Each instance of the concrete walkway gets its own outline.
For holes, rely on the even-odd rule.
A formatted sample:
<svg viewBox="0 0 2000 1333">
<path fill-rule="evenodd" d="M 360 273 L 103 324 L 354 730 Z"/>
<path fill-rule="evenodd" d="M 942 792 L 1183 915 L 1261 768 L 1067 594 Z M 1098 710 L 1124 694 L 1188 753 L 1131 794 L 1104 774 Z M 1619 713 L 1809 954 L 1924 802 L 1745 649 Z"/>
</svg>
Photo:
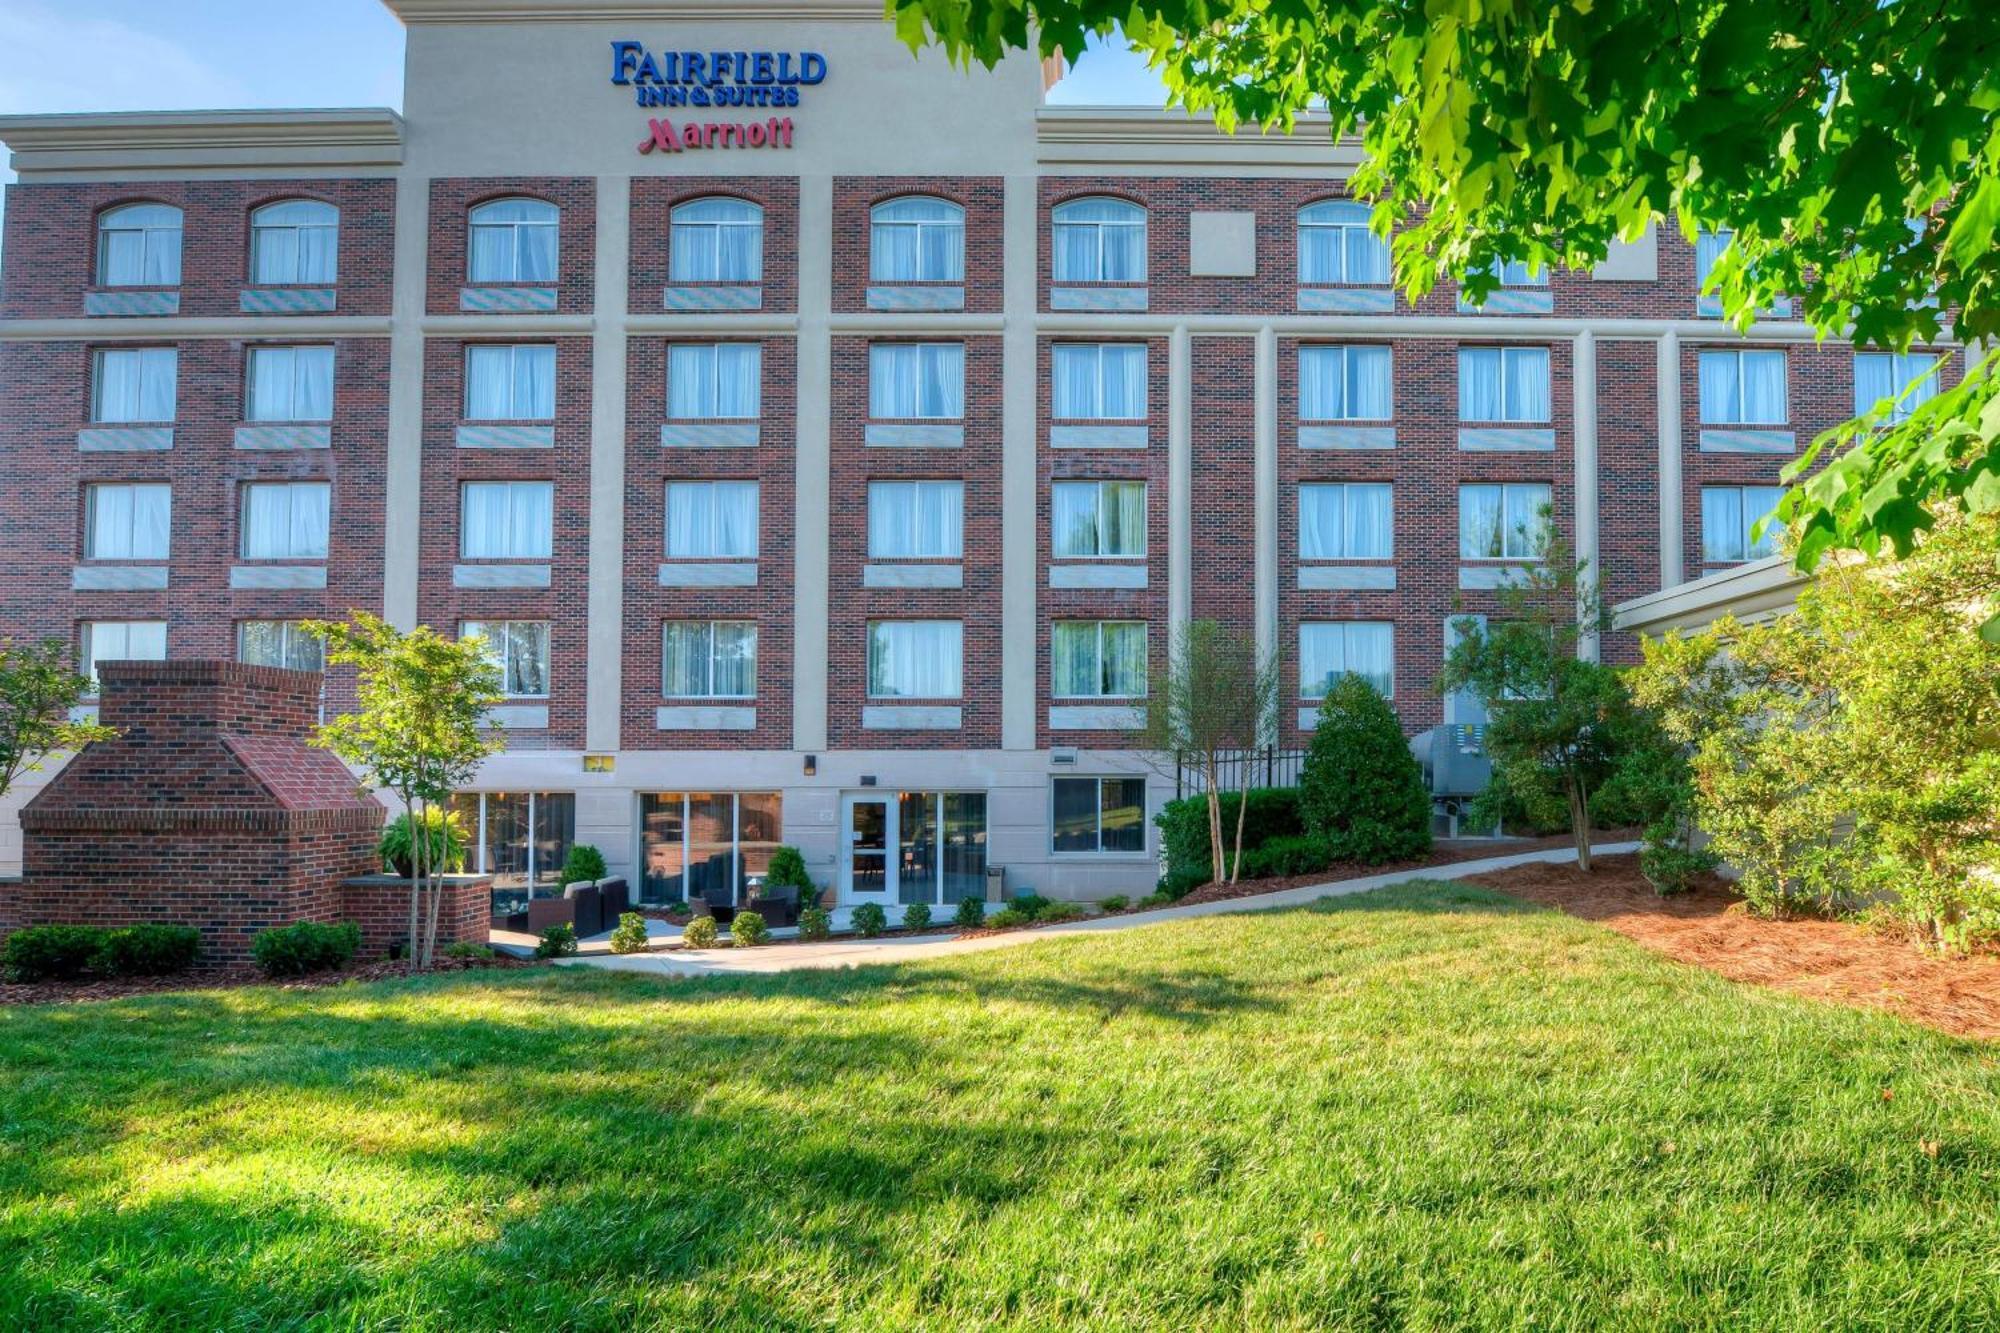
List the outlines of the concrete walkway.
<svg viewBox="0 0 2000 1333">
<path fill-rule="evenodd" d="M 1443 879 L 1501 870 L 1526 864 L 1573 862 L 1574 849 L 1549 849 L 1331 882 L 1240 898 L 1085 919 L 1048 926 L 967 937 L 945 934 L 843 939 L 742 950 L 731 948 L 623 955 L 592 955 L 560 960 L 561 964 L 669 976 L 759 974 L 909 962 L 1017 946 L 1077 934 L 1127 930 L 1164 922 L 1221 914 L 1305 905 L 1326 897 L 1349 895 L 1413 881 Z M 1637 851 L 1637 843 L 1597 844 L 1595 855 L 1613 855 Z"/>
</svg>

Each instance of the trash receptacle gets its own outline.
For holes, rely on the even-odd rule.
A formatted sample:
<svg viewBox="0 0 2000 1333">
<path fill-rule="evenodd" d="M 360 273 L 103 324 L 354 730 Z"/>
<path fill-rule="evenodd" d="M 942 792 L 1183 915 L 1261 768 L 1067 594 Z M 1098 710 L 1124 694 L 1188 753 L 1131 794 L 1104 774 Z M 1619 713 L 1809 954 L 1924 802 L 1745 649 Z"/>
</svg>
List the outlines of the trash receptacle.
<svg viewBox="0 0 2000 1333">
<path fill-rule="evenodd" d="M 986 902 L 998 904 L 1005 901 L 1005 875 L 1003 866 L 989 864 L 986 870 Z"/>
</svg>

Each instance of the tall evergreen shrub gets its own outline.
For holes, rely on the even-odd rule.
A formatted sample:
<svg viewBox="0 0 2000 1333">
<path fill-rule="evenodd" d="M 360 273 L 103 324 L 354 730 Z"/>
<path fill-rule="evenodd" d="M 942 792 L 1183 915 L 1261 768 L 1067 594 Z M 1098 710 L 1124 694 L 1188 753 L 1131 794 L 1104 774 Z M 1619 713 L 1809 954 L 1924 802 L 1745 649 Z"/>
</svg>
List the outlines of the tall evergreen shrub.
<svg viewBox="0 0 2000 1333">
<path fill-rule="evenodd" d="M 1301 778 L 1300 811 L 1306 832 L 1325 840 L 1332 860 L 1376 864 L 1423 855 L 1431 848 L 1431 798 L 1392 706 L 1362 677 L 1349 673 L 1335 680 L 1323 701 Z"/>
</svg>

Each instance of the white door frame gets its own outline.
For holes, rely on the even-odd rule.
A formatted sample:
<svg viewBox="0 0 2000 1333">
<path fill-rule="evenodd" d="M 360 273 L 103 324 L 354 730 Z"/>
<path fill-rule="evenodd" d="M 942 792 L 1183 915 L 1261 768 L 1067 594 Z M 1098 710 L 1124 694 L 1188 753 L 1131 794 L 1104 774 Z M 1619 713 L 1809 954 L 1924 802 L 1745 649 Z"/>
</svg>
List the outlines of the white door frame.
<svg viewBox="0 0 2000 1333">
<path fill-rule="evenodd" d="M 843 793 L 841 798 L 839 831 L 837 837 L 838 875 L 837 906 L 850 907 L 872 902 L 887 909 L 898 901 L 899 891 L 898 880 L 900 857 L 899 801 L 895 792 L 868 790 Z M 854 819 L 857 806 L 879 804 L 883 812 L 884 845 L 880 853 L 883 864 L 882 889 L 875 892 L 858 892 L 853 882 L 857 857 Z M 874 853 L 862 853 L 872 860 Z"/>
</svg>

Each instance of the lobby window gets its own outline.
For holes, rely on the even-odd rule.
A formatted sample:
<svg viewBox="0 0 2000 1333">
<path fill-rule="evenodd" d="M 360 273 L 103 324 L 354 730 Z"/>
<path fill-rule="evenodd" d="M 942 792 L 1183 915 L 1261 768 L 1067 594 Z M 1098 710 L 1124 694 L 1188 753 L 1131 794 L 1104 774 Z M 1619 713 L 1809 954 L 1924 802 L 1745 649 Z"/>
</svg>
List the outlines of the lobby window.
<svg viewBox="0 0 2000 1333">
<path fill-rule="evenodd" d="M 968 898 L 984 898 L 985 886 L 987 828 L 986 795 L 982 792 L 904 792 L 898 794 L 898 827 L 901 858 L 897 879 L 900 902 L 953 905 Z"/>
<path fill-rule="evenodd" d="M 265 205 L 251 214 L 251 281 L 257 285 L 331 285 L 337 280 L 339 213 L 336 207 L 316 200 L 289 200 Z"/>
<path fill-rule="evenodd" d="M 879 420 L 918 418 L 959 420 L 964 414 L 964 346 L 960 343 L 875 343 L 869 347 L 870 392 L 870 417 Z"/>
<path fill-rule="evenodd" d="M 556 880 L 575 838 L 575 796 L 565 792 L 460 792 L 451 797 L 450 807 L 468 836 L 467 872 L 493 876 L 492 913 L 496 924 L 525 931 L 528 901 L 558 893 Z"/>
<path fill-rule="evenodd" d="M 1147 416 L 1147 348 L 1145 344 L 1058 343 L 1052 348 L 1053 416 L 1058 419 L 1077 420 L 1104 419 L 1141 420 Z"/>
<path fill-rule="evenodd" d="M 1051 484 L 1053 556 L 1059 559 L 1144 557 L 1147 549 L 1147 486 L 1143 481 L 1057 481 Z"/>
<path fill-rule="evenodd" d="M 163 561 L 169 557 L 171 487 L 164 483 L 100 483 L 86 488 L 84 558 L 91 560 Z"/>
<path fill-rule="evenodd" d="M 246 664 L 315 671 L 324 671 L 324 645 L 320 639 L 304 630 L 301 622 L 277 620 L 253 620 L 240 622 L 237 628 L 237 659 Z"/>
<path fill-rule="evenodd" d="M 134 204 L 112 209 L 101 215 L 98 224 L 97 281 L 101 287 L 149 286 L 177 286 L 181 280 L 182 214 L 178 208 L 162 204 Z"/>
<path fill-rule="evenodd" d="M 1751 561 L 1776 554 L 1779 525 L 1773 523 L 1760 537 L 1753 539 L 1751 533 L 1758 523 L 1774 513 L 1785 489 L 1777 486 L 1707 486 L 1702 488 L 1702 551 L 1704 562 L 1719 563 Z"/>
<path fill-rule="evenodd" d="M 1385 483 L 1310 483 L 1299 486 L 1299 552 L 1300 560 L 1389 560 L 1392 555 L 1392 485 Z"/>
<path fill-rule="evenodd" d="M 459 627 L 459 639 L 464 640 L 479 636 L 484 638 L 486 655 L 501 672 L 503 693 L 511 697 L 547 697 L 550 672 L 550 621 L 463 621 Z"/>
<path fill-rule="evenodd" d="M 1146 784 L 1142 777 L 1057 777 L 1052 782 L 1052 851 L 1059 853 L 1140 853 L 1145 850 Z"/>
<path fill-rule="evenodd" d="M 469 212 L 469 279 L 475 283 L 548 283 L 557 280 L 559 209 L 553 204 L 539 199 L 511 198 L 495 200 L 476 206 Z"/>
<path fill-rule="evenodd" d="M 1147 625 L 1141 621 L 1065 621 L 1052 624 L 1052 695 L 1057 698 L 1070 699 L 1099 698 L 1128 699 L 1144 698 L 1147 692 Z"/>
<path fill-rule="evenodd" d="M 257 422 L 327 422 L 333 413 L 335 352 L 332 346 L 251 347 L 247 360 L 246 419 Z"/>
<path fill-rule="evenodd" d="M 893 480 L 868 483 L 868 538 L 870 559 L 962 559 L 963 550 L 963 482 L 952 480 Z"/>
<path fill-rule="evenodd" d="M 1299 413 L 1301 421 L 1389 421 L 1392 417 L 1392 351 L 1387 345 L 1304 345 L 1299 350 Z"/>
<path fill-rule="evenodd" d="M 1885 419 L 1891 422 L 1904 422 L 1919 405 L 1935 396 L 1939 387 L 1939 358 L 1933 355 L 1916 353 L 1857 352 L 1854 357 L 1854 411 L 1857 416 L 1870 412 L 1885 400 L 1891 400 L 1885 411 Z"/>
<path fill-rule="evenodd" d="M 1459 487 L 1460 559 L 1503 559 L 1532 560 L 1541 558 L 1548 537 L 1551 488 L 1545 483 L 1465 484 Z"/>
<path fill-rule="evenodd" d="M 1357 674 L 1386 699 L 1393 696 L 1394 657 L 1392 624 L 1388 622 L 1304 622 L 1299 627 L 1300 697 L 1315 700 L 1323 698 L 1343 674 Z"/>
<path fill-rule="evenodd" d="M 246 483 L 242 494 L 241 557 L 247 560 L 323 560 L 327 558 L 330 499 L 330 483 L 324 482 Z"/>
<path fill-rule="evenodd" d="M 1787 363 L 1785 351 L 1774 349 L 1712 349 L 1699 352 L 1698 365 L 1701 422 L 1712 425 L 1779 425 L 1788 421 Z"/>
<path fill-rule="evenodd" d="M 677 481 L 666 484 L 666 555 L 673 559 L 755 559 L 759 552 L 759 483 L 752 481 Z"/>
<path fill-rule="evenodd" d="M 1546 422 L 1550 420 L 1550 359 L 1547 347 L 1467 347 L 1459 349 L 1459 413 L 1461 421 L 1488 422 Z"/>
<path fill-rule="evenodd" d="M 1113 198 L 1082 198 L 1059 204 L 1052 211 L 1054 280 L 1059 283 L 1143 283 L 1147 276 L 1147 212 L 1136 204 Z"/>
<path fill-rule="evenodd" d="M 782 800 L 778 793 L 644 793 L 639 800 L 642 840 L 641 901 L 652 904 L 697 899 L 741 901 L 751 887 L 760 884 L 780 840 Z"/>
<path fill-rule="evenodd" d="M 871 212 L 871 280 L 883 283 L 960 282 L 964 276 L 964 209 L 951 201 L 923 196 L 907 196 L 876 205 Z"/>
<path fill-rule="evenodd" d="M 546 481 L 492 481 L 463 483 L 461 490 L 461 557 L 466 559 L 545 560 L 551 556 L 553 483 Z"/>
<path fill-rule="evenodd" d="M 172 348 L 101 349 L 94 354 L 92 421 L 109 424 L 174 421 L 177 395 L 177 351 Z"/>
<path fill-rule="evenodd" d="M 672 419 L 755 419 L 761 414 L 761 344 L 752 343 L 725 343 L 717 344 L 676 344 L 669 346 L 667 368 L 668 415 Z"/>
<path fill-rule="evenodd" d="M 668 621 L 664 628 L 663 657 L 663 695 L 668 698 L 749 699 L 756 695 L 757 627 L 754 621 Z"/>
<path fill-rule="evenodd" d="M 962 622 L 955 620 L 893 620 L 868 623 L 867 691 L 870 698 L 947 699 L 962 696 Z"/>
<path fill-rule="evenodd" d="M 671 282 L 760 283 L 764 238 L 763 211 L 757 204 L 734 198 L 714 197 L 690 201 L 674 208 L 671 215 L 669 265 Z"/>
<path fill-rule="evenodd" d="M 553 421 L 555 414 L 556 347 L 549 345 L 482 345 L 467 346 L 465 365 L 465 418 L 472 421 Z"/>
<path fill-rule="evenodd" d="M 1370 231 L 1370 210 L 1365 204 L 1331 199 L 1303 207 L 1298 215 L 1298 281 L 1303 285 L 1387 285 L 1391 279 L 1389 242 Z"/>
<path fill-rule="evenodd" d="M 81 625 L 79 645 L 79 673 L 89 681 L 92 695 L 97 692 L 98 667 L 106 661 L 160 661 L 166 658 L 166 623 L 162 621 L 94 621 Z"/>
</svg>

